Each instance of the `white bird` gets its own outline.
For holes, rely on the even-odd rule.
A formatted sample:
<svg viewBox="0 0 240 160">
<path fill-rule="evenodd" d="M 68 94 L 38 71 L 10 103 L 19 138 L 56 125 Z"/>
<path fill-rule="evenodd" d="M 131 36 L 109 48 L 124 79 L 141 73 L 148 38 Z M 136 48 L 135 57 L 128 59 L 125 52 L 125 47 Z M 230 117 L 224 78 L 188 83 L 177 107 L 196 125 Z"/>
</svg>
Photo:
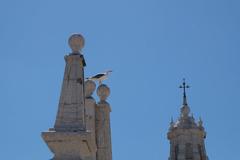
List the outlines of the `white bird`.
<svg viewBox="0 0 240 160">
<path fill-rule="evenodd" d="M 91 77 L 85 78 L 89 80 L 99 81 L 99 84 L 102 84 L 102 81 L 107 79 L 109 75 L 112 71 L 113 70 L 110 70 L 103 73 L 100 73 Z"/>
</svg>

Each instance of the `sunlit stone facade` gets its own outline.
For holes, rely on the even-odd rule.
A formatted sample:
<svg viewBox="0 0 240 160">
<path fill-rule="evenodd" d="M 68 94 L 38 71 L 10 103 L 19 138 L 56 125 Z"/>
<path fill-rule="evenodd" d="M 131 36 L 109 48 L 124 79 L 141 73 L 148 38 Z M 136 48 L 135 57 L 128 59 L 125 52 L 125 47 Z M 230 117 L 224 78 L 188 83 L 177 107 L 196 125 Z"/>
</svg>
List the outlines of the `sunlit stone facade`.
<svg viewBox="0 0 240 160">
<path fill-rule="evenodd" d="M 86 65 L 83 54 L 81 54 L 81 50 L 84 44 L 84 38 L 79 34 L 73 34 L 69 40 L 69 44 L 73 52 L 66 56 L 65 57 L 66 64 L 65 69 L 58 109 L 54 127 L 45 132 L 42 132 L 42 136 L 51 151 L 54 155 L 52 160 L 112 160 L 111 140 L 110 121 L 110 115 L 111 109 L 110 105 L 106 100 L 110 93 L 110 90 L 108 86 L 104 84 L 98 85 L 97 94 L 100 100 L 97 104 L 96 101 L 92 96 L 96 88 L 95 82 L 91 80 L 85 80 L 84 75 L 84 68 Z"/>
<path fill-rule="evenodd" d="M 181 114 L 179 118 L 176 122 L 171 121 L 169 131 L 167 135 L 169 140 L 170 140 L 170 155 L 169 160 L 208 160 L 205 147 L 204 140 L 206 137 L 206 133 L 202 124 L 202 120 L 200 119 L 198 123 L 196 123 L 194 117 L 191 115 L 190 117 L 190 109 L 188 105 L 187 100 L 185 89 L 189 87 L 185 85 L 185 81 L 184 81 L 182 86 L 180 87 L 184 89 L 183 102 L 183 104 L 181 108 Z"/>
</svg>

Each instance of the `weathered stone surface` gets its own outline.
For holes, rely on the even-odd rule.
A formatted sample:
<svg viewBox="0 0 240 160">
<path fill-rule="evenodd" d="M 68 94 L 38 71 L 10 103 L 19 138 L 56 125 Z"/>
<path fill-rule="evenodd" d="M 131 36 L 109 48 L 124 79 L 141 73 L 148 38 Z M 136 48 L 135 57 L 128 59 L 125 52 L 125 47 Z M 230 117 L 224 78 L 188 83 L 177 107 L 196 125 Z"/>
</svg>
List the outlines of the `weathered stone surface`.
<svg viewBox="0 0 240 160">
<path fill-rule="evenodd" d="M 102 84 L 98 87 L 97 92 L 98 97 L 99 95 L 100 101 L 106 101 L 108 96 L 110 95 L 110 89 L 107 85 L 103 84 Z"/>
<path fill-rule="evenodd" d="M 93 97 L 92 98 L 90 94 L 84 94 L 87 95 L 87 96 L 85 100 L 85 104 L 86 112 L 85 111 L 86 117 L 85 115 L 86 121 L 86 130 L 90 132 L 91 139 L 94 141 L 92 141 L 93 145 L 93 153 L 94 151 L 93 158 L 95 160 L 96 158 L 96 153 L 97 149 L 96 144 L 96 136 L 95 131 L 96 133 L 95 126 L 96 128 L 95 123 L 95 114 L 96 110 L 95 112 L 96 103 L 95 99 Z M 94 87 L 89 90 L 88 89 L 90 88 L 86 87 L 89 93 L 90 90 L 95 90 L 95 87 Z"/>
<path fill-rule="evenodd" d="M 194 118 L 193 115 L 189 116 L 190 111 L 190 107 L 189 107 L 187 102 L 186 89 L 190 87 L 185 83 L 185 79 L 183 79 L 183 84 L 179 87 L 183 89 L 183 104 L 181 108 L 181 113 L 179 119 L 175 122 L 171 121 L 169 131 L 167 135 L 167 136 L 170 141 L 170 155 L 169 160 L 208 160 L 208 159 L 205 148 L 204 140 L 206 137 L 206 133 L 202 125 L 202 121 L 200 120 L 198 124 L 196 123 Z"/>
<path fill-rule="evenodd" d="M 98 94 L 101 100 L 97 105 L 96 102 L 92 95 L 96 88 L 96 83 L 90 80 L 84 81 L 84 71 L 85 61 L 82 54 L 80 52 L 84 44 L 84 40 L 82 36 L 78 34 L 75 34 L 69 38 L 69 44 L 72 49 L 72 53 L 66 56 L 65 57 L 66 63 L 62 87 L 56 119 L 54 127 L 45 132 L 42 132 L 42 137 L 47 144 L 49 148 L 54 155 L 53 160 L 112 160 L 111 147 L 110 116 L 110 107 L 106 100 L 110 93 L 110 89 L 105 85 L 100 85 L 98 89 Z"/>
<path fill-rule="evenodd" d="M 96 107 L 96 134 L 97 154 L 97 160 L 112 160 L 112 155 L 111 136 L 110 117 L 111 108 L 109 104 L 105 101 L 109 95 L 110 94 L 110 90 L 107 86 L 102 84 L 98 88 L 98 95 L 100 99 Z"/>
<path fill-rule="evenodd" d="M 95 152 L 95 151 L 91 149 L 95 147 L 93 145 L 91 142 L 95 140 L 91 137 L 90 133 L 86 132 L 43 132 L 42 135 L 43 138 L 54 155 L 54 160 L 74 160 L 85 159 L 94 160 L 93 156 Z"/>
<path fill-rule="evenodd" d="M 91 97 L 96 88 L 96 86 L 95 82 L 91 80 L 87 80 L 86 82 L 85 80 L 85 96 L 86 98 Z"/>
<path fill-rule="evenodd" d="M 206 132 L 205 132 L 201 122 L 199 126 L 194 120 L 193 116 L 189 116 L 190 110 L 189 106 L 186 103 L 181 109 L 181 115 L 179 119 L 175 122 L 171 122 L 169 131 L 167 135 L 167 136 L 170 141 L 170 155 L 169 160 L 208 160 L 208 159 L 205 148 L 204 140 L 206 136 Z"/>
<path fill-rule="evenodd" d="M 85 128 L 85 119 L 84 92 L 84 87 L 83 85 L 84 83 L 83 66 L 82 61 L 83 63 L 83 58 L 84 57 L 79 54 L 77 55 L 71 55 L 65 56 L 66 64 L 64 75 L 61 94 L 56 121 L 54 126 L 55 130 L 63 131 L 64 130 L 69 131 L 69 129 L 78 130 L 84 130 Z"/>
<path fill-rule="evenodd" d="M 85 41 L 83 36 L 80 34 L 75 34 L 71 35 L 68 41 L 69 45 L 72 50 L 73 55 L 74 54 L 79 53 L 84 46 Z"/>
</svg>

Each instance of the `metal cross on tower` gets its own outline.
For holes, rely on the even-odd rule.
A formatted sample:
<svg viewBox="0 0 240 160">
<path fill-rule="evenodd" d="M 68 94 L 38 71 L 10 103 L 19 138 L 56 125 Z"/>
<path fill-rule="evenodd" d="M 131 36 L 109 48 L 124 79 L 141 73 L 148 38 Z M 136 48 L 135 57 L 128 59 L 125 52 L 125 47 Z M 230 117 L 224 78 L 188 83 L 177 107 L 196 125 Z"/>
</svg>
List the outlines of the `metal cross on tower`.
<svg viewBox="0 0 240 160">
<path fill-rule="evenodd" d="M 186 85 L 185 78 L 183 78 L 183 82 L 181 86 L 180 84 L 180 87 L 178 87 L 183 89 L 183 105 L 187 105 L 186 91 L 187 88 L 191 88 L 190 87 L 189 85 Z"/>
</svg>

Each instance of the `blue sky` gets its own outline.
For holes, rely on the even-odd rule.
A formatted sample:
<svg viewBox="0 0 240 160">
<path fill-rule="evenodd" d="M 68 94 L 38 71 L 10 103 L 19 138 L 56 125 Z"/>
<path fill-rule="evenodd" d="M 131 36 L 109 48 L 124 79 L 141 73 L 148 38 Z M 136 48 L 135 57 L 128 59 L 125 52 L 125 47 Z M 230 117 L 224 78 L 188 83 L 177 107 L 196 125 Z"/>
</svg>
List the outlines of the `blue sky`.
<svg viewBox="0 0 240 160">
<path fill-rule="evenodd" d="M 1 129 L 0 136 L 0 158 L 15 160 L 45 160 L 50 159 L 52 155 L 40 136 L 41 132 L 53 126 L 56 114 L 65 63 L 63 57 L 70 52 L 67 42 L 69 36 L 77 31 L 85 36 L 86 44 L 83 50 L 87 65 L 85 69 L 86 77 L 108 69 L 115 71 L 105 83 L 111 87 L 111 94 L 109 101 L 112 107 L 111 120 L 112 132 L 113 160 L 129 160 L 133 159 L 144 160 L 163 160 L 168 158 L 169 152 L 169 143 L 166 137 L 171 117 L 176 120 L 179 115 L 183 93 L 178 88 L 184 76 L 191 87 L 188 91 L 188 101 L 195 118 L 202 117 L 207 134 L 206 147 L 208 155 L 211 160 L 234 160 L 238 157 L 240 138 L 239 114 L 240 110 L 240 69 L 240 10 L 240 0 L 123 0 L 119 1 L 109 0 L 94 1 L 72 0 L 65 1 L 49 0 L 36 1 L 32 0 L 0 0 L 0 71 L 1 75 L 0 92 L 1 101 L 0 122 Z"/>
</svg>

